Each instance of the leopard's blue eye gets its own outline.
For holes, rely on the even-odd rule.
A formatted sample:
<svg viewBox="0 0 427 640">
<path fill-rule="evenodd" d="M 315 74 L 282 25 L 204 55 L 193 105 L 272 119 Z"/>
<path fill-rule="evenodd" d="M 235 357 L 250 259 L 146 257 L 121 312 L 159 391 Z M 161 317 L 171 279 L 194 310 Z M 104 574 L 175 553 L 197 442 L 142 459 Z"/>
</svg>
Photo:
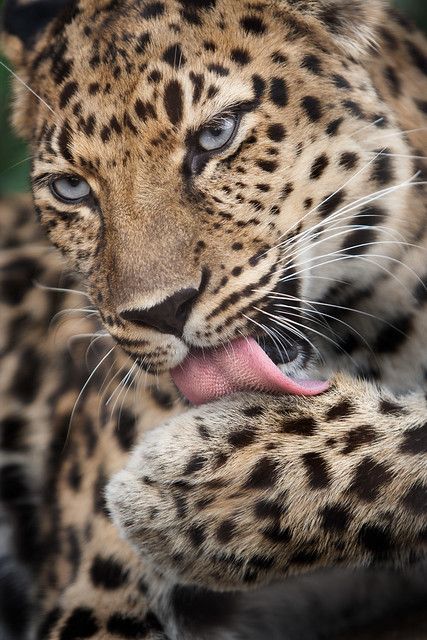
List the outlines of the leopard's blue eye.
<svg viewBox="0 0 427 640">
<path fill-rule="evenodd" d="M 231 141 L 237 128 L 238 121 L 236 117 L 232 115 L 224 115 L 215 122 L 206 126 L 200 133 L 198 138 L 198 142 L 201 148 L 207 151 L 219 150 Z"/>
<path fill-rule="evenodd" d="M 63 202 L 71 204 L 79 202 L 85 198 L 91 193 L 91 189 L 88 183 L 83 179 L 77 176 L 69 175 L 71 176 L 64 176 L 53 179 L 50 183 L 50 187 L 51 191 L 55 197 Z"/>
</svg>

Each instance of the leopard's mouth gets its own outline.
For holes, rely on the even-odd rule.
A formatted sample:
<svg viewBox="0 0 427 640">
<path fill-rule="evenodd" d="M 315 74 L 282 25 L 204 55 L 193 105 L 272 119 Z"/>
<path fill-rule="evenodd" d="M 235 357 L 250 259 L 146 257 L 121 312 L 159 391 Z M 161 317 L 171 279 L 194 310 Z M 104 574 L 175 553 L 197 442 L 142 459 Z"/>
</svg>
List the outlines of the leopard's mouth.
<svg viewBox="0 0 427 640">
<path fill-rule="evenodd" d="M 257 340 L 251 337 L 235 339 L 228 344 L 209 349 L 192 349 L 182 362 L 171 370 L 172 378 L 181 393 L 194 405 L 199 405 L 236 392 L 249 391 L 259 391 L 267 393 L 286 393 L 309 396 L 318 394 L 328 389 L 328 382 L 321 380 L 310 380 L 293 378 L 281 371 L 277 365 L 286 363 L 297 357 L 299 352 L 297 348 L 289 352 L 281 349 L 271 341 L 262 348 Z"/>
<path fill-rule="evenodd" d="M 254 336 L 254 338 L 259 345 L 275 365 L 282 365 L 289 364 L 297 360 L 299 356 L 307 356 L 307 351 L 303 345 L 293 341 L 289 341 L 285 344 L 281 341 L 280 343 L 270 336 L 264 335 L 260 336 Z"/>
</svg>

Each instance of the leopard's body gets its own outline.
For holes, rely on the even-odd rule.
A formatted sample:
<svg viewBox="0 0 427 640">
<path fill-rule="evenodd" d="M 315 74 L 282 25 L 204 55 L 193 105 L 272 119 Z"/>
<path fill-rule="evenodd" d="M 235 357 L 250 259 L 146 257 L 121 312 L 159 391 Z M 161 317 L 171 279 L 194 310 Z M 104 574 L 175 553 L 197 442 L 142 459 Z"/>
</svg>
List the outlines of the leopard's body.
<svg viewBox="0 0 427 640">
<path fill-rule="evenodd" d="M 23 83 L 16 81 L 15 126 L 32 144 L 32 174 L 36 212 L 42 226 L 80 275 L 64 276 L 64 263 L 31 220 L 26 202 L 4 203 L 0 223 L 2 254 L 1 496 L 7 518 L 16 529 L 15 553 L 32 573 L 21 572 L 21 584 L 32 583 L 33 617 L 40 638 L 51 640 L 135 638 L 157 639 L 330 638 L 359 623 L 360 610 L 369 611 L 367 585 L 378 576 L 382 603 L 377 612 L 422 603 L 426 595 L 420 567 L 402 575 L 383 568 L 369 574 L 359 568 L 375 563 L 413 564 L 424 556 L 427 536 L 426 394 L 427 356 L 427 226 L 423 163 L 426 135 L 427 48 L 422 35 L 382 3 L 343 0 L 247 2 L 243 0 L 110 2 L 87 0 L 51 3 L 7 1 L 5 46 Z M 330 391 L 313 398 L 243 392 L 191 410 L 178 396 L 167 372 L 196 347 L 208 348 L 251 334 L 277 345 L 297 344 L 298 357 L 283 368 L 294 375 L 336 373 Z M 198 292 L 183 329 L 171 334 L 129 320 L 128 310 L 150 310 L 177 290 Z M 200 152 L 196 135 L 213 117 L 239 112 L 239 124 L 229 146 L 213 154 Z M 51 176 L 78 174 L 92 189 L 78 204 L 55 200 Z M 296 610 L 333 586 L 335 613 L 324 602 L 316 619 Z M 68 308 L 85 308 L 90 296 L 108 333 L 102 333 L 97 314 L 51 318 Z M 316 579 L 287 577 L 331 565 L 336 568 Z M 359 567 L 351 577 L 339 567 Z M 8 627 L 25 625 L 20 615 Z M 308 337 L 313 351 L 301 346 Z"/>
</svg>

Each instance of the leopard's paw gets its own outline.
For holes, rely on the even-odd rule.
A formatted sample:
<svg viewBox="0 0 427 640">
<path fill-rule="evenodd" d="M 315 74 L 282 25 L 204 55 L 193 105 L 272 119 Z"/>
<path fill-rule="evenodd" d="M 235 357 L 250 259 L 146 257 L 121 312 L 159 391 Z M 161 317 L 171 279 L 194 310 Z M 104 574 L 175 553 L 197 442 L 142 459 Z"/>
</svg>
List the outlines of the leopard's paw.
<svg viewBox="0 0 427 640">
<path fill-rule="evenodd" d="M 292 396 L 270 396 L 253 393 L 235 395 L 190 411 L 149 432 L 134 452 L 126 468 L 113 478 L 108 488 L 108 502 L 115 521 L 127 539 L 159 570 L 172 582 L 191 583 L 218 589 L 234 589 L 331 564 L 363 564 L 380 560 L 403 560 L 422 545 L 424 523 L 421 506 L 427 472 L 420 448 L 421 436 L 425 415 L 424 400 L 410 396 L 401 407 L 396 400 L 380 398 L 375 387 L 339 378 L 328 392 L 312 399 Z"/>
<path fill-rule="evenodd" d="M 281 415 L 289 401 L 279 402 L 271 397 L 254 394 L 240 394 L 188 412 L 149 432 L 133 454 L 127 466 L 112 479 L 107 490 L 108 505 L 116 522 L 127 539 L 171 580 L 194 582 L 212 587 L 232 588 L 268 575 L 274 563 L 270 548 L 265 554 L 262 542 L 269 538 L 279 544 L 287 540 L 288 532 L 281 529 L 280 518 L 287 487 L 281 485 L 278 445 Z M 292 475 L 292 464 L 287 471 Z"/>
</svg>

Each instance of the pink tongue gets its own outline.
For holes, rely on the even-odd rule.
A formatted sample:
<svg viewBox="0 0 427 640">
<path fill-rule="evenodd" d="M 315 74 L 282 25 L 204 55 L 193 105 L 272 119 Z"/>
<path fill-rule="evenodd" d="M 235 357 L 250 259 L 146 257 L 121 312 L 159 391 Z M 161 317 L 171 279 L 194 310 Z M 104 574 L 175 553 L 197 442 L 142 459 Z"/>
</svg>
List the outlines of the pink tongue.
<svg viewBox="0 0 427 640">
<path fill-rule="evenodd" d="M 307 396 L 316 395 L 328 389 L 328 382 L 307 380 L 293 380 L 282 373 L 253 338 L 242 339 L 233 342 L 226 347 L 220 347 L 206 351 L 198 350 L 189 354 L 183 362 L 171 371 L 172 378 L 180 391 L 192 404 L 199 405 L 235 392 L 254 390 L 275 393 L 288 393 Z"/>
</svg>

